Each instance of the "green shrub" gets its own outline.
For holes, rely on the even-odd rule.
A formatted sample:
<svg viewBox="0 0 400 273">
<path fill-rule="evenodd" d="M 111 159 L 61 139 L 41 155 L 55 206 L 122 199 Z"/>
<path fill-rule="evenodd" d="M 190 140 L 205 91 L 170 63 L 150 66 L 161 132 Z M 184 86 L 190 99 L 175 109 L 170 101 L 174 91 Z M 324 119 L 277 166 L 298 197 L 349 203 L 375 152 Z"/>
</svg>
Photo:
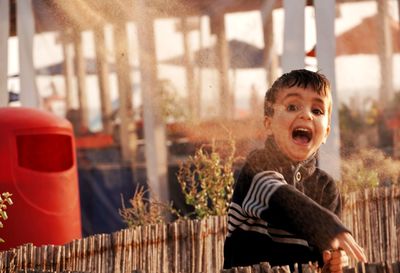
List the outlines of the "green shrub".
<svg viewBox="0 0 400 273">
<path fill-rule="evenodd" d="M 386 186 L 395 184 L 399 184 L 400 162 L 389 157 L 385 156 L 383 152 L 377 149 L 363 149 L 343 159 L 342 164 L 342 181 L 340 185 L 342 192 L 350 192 L 362 189 L 380 186 Z"/>
<path fill-rule="evenodd" d="M 160 223 L 167 222 L 168 218 L 171 214 L 177 216 L 179 219 L 181 216 L 170 204 L 166 204 L 157 200 L 155 197 L 146 197 L 148 191 L 142 187 L 136 189 L 133 197 L 129 200 L 131 207 L 126 208 L 122 199 L 122 208 L 119 212 L 123 220 L 129 227 L 133 227 L 143 225 L 155 224 Z"/>
<path fill-rule="evenodd" d="M 194 214 L 196 218 L 202 219 L 208 216 L 226 214 L 232 196 L 234 180 L 233 170 L 234 164 L 238 158 L 235 157 L 235 142 L 230 136 L 228 142 L 221 142 L 218 146 L 214 140 L 210 145 L 204 145 L 196 151 L 194 155 L 187 158 L 181 165 L 177 174 L 177 178 L 184 196 L 186 204 L 194 207 Z M 176 218 L 183 219 L 193 215 L 183 215 L 170 204 L 166 204 L 153 197 L 148 198 L 145 190 L 142 187 L 137 189 L 133 197 L 129 200 L 131 207 L 125 207 L 122 199 L 122 208 L 119 212 L 124 222 L 129 226 L 135 226 L 168 222 L 171 215 Z"/>
<path fill-rule="evenodd" d="M 186 161 L 181 164 L 177 177 L 179 182 L 187 204 L 194 207 L 194 214 L 199 219 L 213 215 L 226 215 L 232 195 L 234 181 L 233 166 L 237 158 L 235 158 L 235 141 L 230 137 L 227 145 L 222 144 L 218 147 L 214 140 L 211 145 L 211 150 L 204 146 L 198 149 L 193 156 L 190 156 Z"/>
</svg>

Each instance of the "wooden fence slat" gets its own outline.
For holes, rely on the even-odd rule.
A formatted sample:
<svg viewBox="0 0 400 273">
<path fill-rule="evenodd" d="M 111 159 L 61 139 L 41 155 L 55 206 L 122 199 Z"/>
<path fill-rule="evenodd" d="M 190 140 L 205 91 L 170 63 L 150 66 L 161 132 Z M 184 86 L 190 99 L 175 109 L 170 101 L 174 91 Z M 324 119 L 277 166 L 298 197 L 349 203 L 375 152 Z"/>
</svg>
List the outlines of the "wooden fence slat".
<svg viewBox="0 0 400 273">
<path fill-rule="evenodd" d="M 400 259 L 399 255 L 400 241 L 400 223 L 397 218 L 400 211 L 400 192 L 399 187 L 393 187 L 389 188 L 371 189 L 362 192 L 349 194 L 345 196 L 345 204 L 343 214 L 343 220 L 347 227 L 352 230 L 356 240 L 364 247 L 368 260 L 372 262 L 387 261 L 395 261 Z"/>
<path fill-rule="evenodd" d="M 134 231 L 134 247 L 133 251 L 134 263 L 134 269 L 138 269 L 140 265 L 139 257 L 140 253 L 140 235 L 139 228 L 135 228 Z"/>
<path fill-rule="evenodd" d="M 179 247 L 178 260 L 179 268 L 178 272 L 186 272 L 185 268 L 186 258 L 186 249 L 184 240 L 186 239 L 185 234 L 184 226 L 184 222 L 182 221 L 181 221 L 177 224 L 179 224 L 178 228 L 179 232 L 178 239 L 179 237 Z"/>
<path fill-rule="evenodd" d="M 260 263 L 261 273 L 271 273 L 272 271 L 272 269 L 269 263 L 267 262 L 262 262 Z"/>
<path fill-rule="evenodd" d="M 163 267 L 162 272 L 172 272 L 171 269 L 168 257 L 168 226 L 166 225 L 162 225 L 163 243 L 163 249 L 162 253 L 163 257 Z"/>
<path fill-rule="evenodd" d="M 36 247 L 31 244 L 27 244 L 11 250 L 0 252 L 0 271 L 11 271 L 30 270 L 55 272 L 74 271 L 105 273 L 130 273 L 134 271 L 179 273 L 252 272 L 285 273 L 289 271 L 284 267 L 271 267 L 266 263 L 223 271 L 223 249 L 227 228 L 227 216 L 218 217 L 214 216 L 201 220 L 180 220 L 174 223 L 166 224 L 159 224 L 125 229 L 112 234 L 100 234 L 78 240 L 74 240 L 62 246 L 51 245 Z M 345 195 L 345 204 L 343 214 L 343 221 L 366 251 L 370 264 L 357 264 L 356 268 L 352 267 L 345 269 L 346 273 L 399 273 L 400 248 L 400 224 L 398 216 L 400 212 L 400 187 L 372 189 L 361 192 Z M 314 273 L 317 268 L 308 266 L 303 269 L 304 273 Z"/>
<path fill-rule="evenodd" d="M 127 271 L 127 267 L 129 267 L 130 261 L 129 257 L 127 254 L 128 249 L 129 251 L 128 238 L 127 229 L 123 229 L 125 230 L 121 230 L 121 258 L 120 263 L 121 271 L 122 273 L 126 273 Z"/>
</svg>

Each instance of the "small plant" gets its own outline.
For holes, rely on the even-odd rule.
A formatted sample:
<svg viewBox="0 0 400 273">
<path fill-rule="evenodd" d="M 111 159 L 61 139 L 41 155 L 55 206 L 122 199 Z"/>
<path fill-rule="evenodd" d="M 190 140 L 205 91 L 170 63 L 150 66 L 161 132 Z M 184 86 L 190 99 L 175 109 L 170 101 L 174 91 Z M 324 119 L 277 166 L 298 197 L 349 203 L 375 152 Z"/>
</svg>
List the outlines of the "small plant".
<svg viewBox="0 0 400 273">
<path fill-rule="evenodd" d="M 7 206 L 8 205 L 12 205 L 13 203 L 11 197 L 13 195 L 7 192 L 3 192 L 0 197 L 0 217 L 1 219 L 6 220 L 8 219 L 8 216 L 6 212 Z M 0 223 L 0 228 L 3 228 L 3 224 L 1 220 Z M 0 237 L 0 242 L 4 242 L 5 241 L 1 238 Z"/>
<path fill-rule="evenodd" d="M 399 184 L 400 166 L 400 161 L 392 159 L 392 158 L 385 156 L 383 152 L 377 149 L 363 149 L 344 159 L 342 163 L 342 178 L 343 182 L 340 184 L 342 192 L 350 192 L 362 189 L 380 186 L 387 186 L 395 184 Z"/>
<path fill-rule="evenodd" d="M 232 196 L 234 180 L 233 171 L 234 164 L 238 158 L 235 157 L 235 142 L 230 135 L 227 145 L 217 145 L 214 140 L 210 146 L 204 145 L 195 152 L 194 156 L 189 156 L 187 160 L 182 163 L 178 172 L 177 178 L 184 196 L 186 204 L 194 207 L 194 214 L 199 219 L 214 215 L 222 215 L 226 214 Z M 129 227 L 167 222 L 171 215 L 176 218 L 180 219 L 184 219 L 192 215 L 187 215 L 183 216 L 180 212 L 173 208 L 172 204 L 168 204 L 161 202 L 154 198 L 148 198 L 147 190 L 142 187 L 136 189 L 134 196 L 129 200 L 132 207 L 126 208 L 122 199 L 122 208 L 119 212 L 123 220 Z"/>
<path fill-rule="evenodd" d="M 160 94 L 160 109 L 161 115 L 166 123 L 174 121 L 181 121 L 187 119 L 187 114 L 184 108 L 177 106 L 184 104 L 183 99 L 177 93 L 177 89 L 170 80 L 160 80 L 161 91 Z"/>
<path fill-rule="evenodd" d="M 189 157 L 180 167 L 177 177 L 179 182 L 187 204 L 194 207 L 194 212 L 197 218 L 201 219 L 208 216 L 215 215 L 222 215 L 226 214 L 232 196 L 234 180 L 233 171 L 233 165 L 235 162 L 235 141 L 230 137 L 229 142 L 228 149 L 218 149 L 214 140 L 211 145 L 211 151 L 207 151 L 204 145 L 196 151 L 194 155 Z"/>
<path fill-rule="evenodd" d="M 123 199 L 122 202 L 122 208 L 119 212 L 123 220 L 129 227 L 133 227 L 143 225 L 155 224 L 160 223 L 166 222 L 169 215 L 173 215 L 179 218 L 181 217 L 178 211 L 173 208 L 171 204 L 166 204 L 159 201 L 152 197 L 148 198 L 148 191 L 141 187 L 136 189 L 133 197 L 129 200 L 131 205 L 129 208 L 125 207 Z"/>
</svg>

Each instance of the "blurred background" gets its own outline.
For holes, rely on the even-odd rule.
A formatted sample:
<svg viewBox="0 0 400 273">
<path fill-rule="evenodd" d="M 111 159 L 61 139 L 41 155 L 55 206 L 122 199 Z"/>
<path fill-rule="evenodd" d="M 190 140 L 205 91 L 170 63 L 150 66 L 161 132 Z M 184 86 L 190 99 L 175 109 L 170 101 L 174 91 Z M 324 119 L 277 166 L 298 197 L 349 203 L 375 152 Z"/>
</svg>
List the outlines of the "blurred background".
<svg viewBox="0 0 400 273">
<path fill-rule="evenodd" d="M 7 76 L 3 85 L 8 93 L 1 106 L 28 106 L 42 109 L 69 120 L 73 126 L 76 140 L 84 235 L 113 231 L 124 226 L 118 214 L 122 199 L 130 198 L 139 184 L 149 186 L 163 200 L 173 200 L 175 205 L 182 210 L 186 209 L 176 181 L 176 173 L 180 163 L 202 145 L 216 139 L 224 142 L 230 133 L 236 142 L 238 156 L 244 156 L 251 150 L 262 145 L 265 138 L 262 125 L 263 113 L 263 97 L 270 84 L 282 73 L 295 68 L 305 68 L 326 73 L 333 85 L 335 109 L 333 123 L 333 152 L 321 151 L 321 157 L 334 167 L 331 174 L 341 181 L 352 178 L 345 188 L 350 191 L 360 185 L 398 183 L 397 161 L 400 156 L 400 76 L 400 47 L 399 2 L 394 0 L 350 1 L 305 1 L 299 5 L 292 1 L 253 0 L 241 1 L 132 1 L 48 1 L 42 0 L 22 1 L 12 0 L 7 7 L 9 20 L 0 21 L 2 30 L 0 53 L 7 57 L 1 69 Z M 383 176 L 376 170 L 374 174 L 366 173 L 363 179 L 354 178 L 361 168 L 369 168 L 374 160 L 387 164 L 378 168 L 391 174 Z M 359 152 L 366 149 L 361 164 Z"/>
</svg>

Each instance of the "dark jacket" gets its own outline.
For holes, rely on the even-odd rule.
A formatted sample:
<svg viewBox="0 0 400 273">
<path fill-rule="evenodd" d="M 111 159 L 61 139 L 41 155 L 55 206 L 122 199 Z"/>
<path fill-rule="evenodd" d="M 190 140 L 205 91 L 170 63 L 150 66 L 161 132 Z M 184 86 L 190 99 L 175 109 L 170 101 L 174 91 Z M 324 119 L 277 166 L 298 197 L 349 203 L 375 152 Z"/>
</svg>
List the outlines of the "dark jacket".
<svg viewBox="0 0 400 273">
<path fill-rule="evenodd" d="M 292 265 L 296 263 L 301 264 L 318 261 L 321 266 L 322 263 L 321 251 L 331 248 L 329 244 L 338 233 L 348 231 L 338 218 L 341 208 L 340 196 L 334 180 L 326 173 L 316 167 L 316 155 L 303 162 L 295 163 L 290 160 L 278 150 L 274 140 L 270 137 L 266 142 L 265 148 L 253 151 L 248 157 L 235 184 L 235 188 L 228 214 L 228 232 L 224 247 L 224 268 L 252 265 L 267 261 L 272 265 Z"/>
</svg>

